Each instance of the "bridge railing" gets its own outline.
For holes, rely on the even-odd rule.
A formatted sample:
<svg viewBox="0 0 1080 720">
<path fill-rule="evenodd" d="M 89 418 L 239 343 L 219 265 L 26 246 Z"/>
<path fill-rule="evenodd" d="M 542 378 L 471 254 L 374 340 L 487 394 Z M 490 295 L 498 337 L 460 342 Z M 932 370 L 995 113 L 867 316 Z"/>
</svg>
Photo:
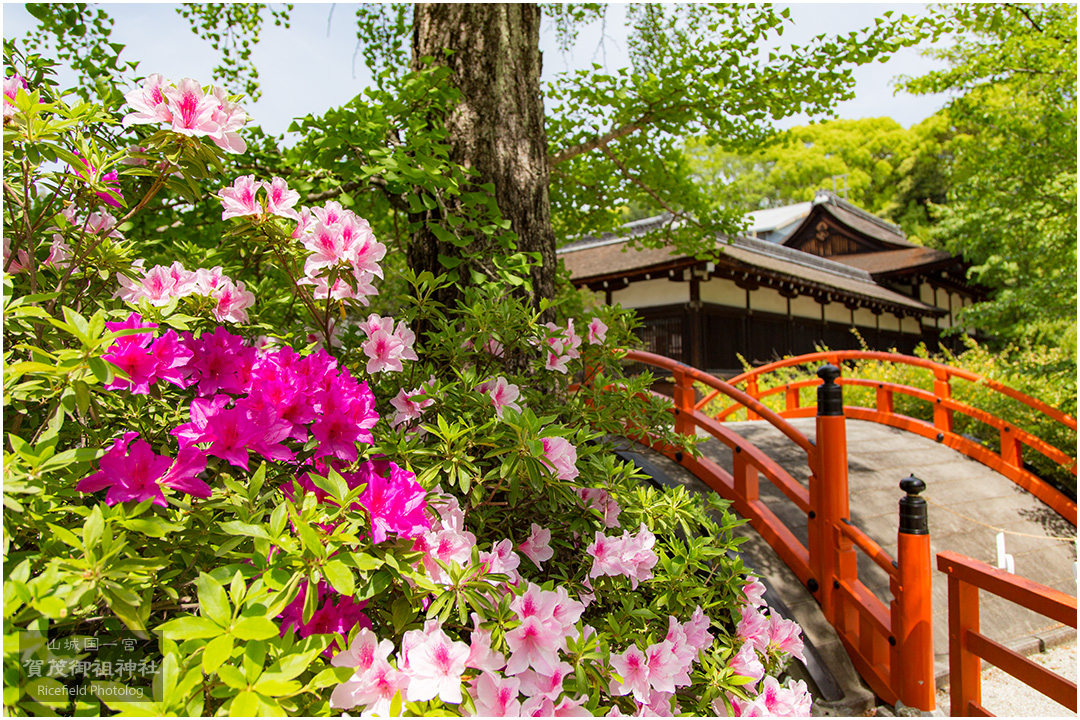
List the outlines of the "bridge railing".
<svg viewBox="0 0 1080 720">
<path fill-rule="evenodd" d="M 1072 431 L 1077 431 L 1076 419 L 1045 403 L 992 380 L 964 370 L 916 357 L 873 351 L 830 351 L 789 358 L 753 369 L 729 380 L 731 386 L 743 385 L 747 395 L 760 401 L 783 392 L 785 408 L 777 413 L 784 418 L 813 417 L 815 407 L 800 405 L 801 389 L 821 385 L 821 380 L 811 378 L 760 390 L 762 377 L 784 368 L 827 362 L 843 369 L 845 361 L 868 360 L 918 367 L 929 371 L 933 379 L 933 391 L 872 379 L 840 377 L 838 384 L 875 389 L 874 407 L 847 406 L 844 413 L 850 418 L 875 422 L 910 431 L 948 446 L 994 469 L 1037 497 L 1076 526 L 1077 520 L 1077 502 L 1024 467 L 1025 448 L 1029 448 L 1076 477 L 1077 461 L 1071 455 L 999 417 L 954 399 L 952 381 L 958 379 L 973 383 L 1016 401 Z M 960 413 L 995 429 L 998 434 L 998 447 L 995 451 L 954 431 L 954 413 Z M 895 412 L 895 398 L 897 394 L 923 401 L 933 406 L 933 421 L 929 422 Z M 759 419 L 760 413 L 748 406 L 734 404 L 715 415 L 723 423 L 745 407 L 748 419 Z M 696 409 L 703 410 L 719 396 L 713 391 L 695 404 Z"/>
<path fill-rule="evenodd" d="M 950 697 L 950 716 L 992 716 L 981 704 L 981 658 L 986 660 L 1072 711 L 1077 712 L 1077 685 L 994 641 L 980 632 L 979 607 L 979 589 L 1008 599 L 1019 605 L 1077 629 L 1077 598 L 953 552 L 946 551 L 937 554 L 937 568 L 948 576 Z"/>
<path fill-rule="evenodd" d="M 820 603 L 825 617 L 836 629 L 858 671 L 878 695 L 891 704 L 898 702 L 924 710 L 934 709 L 934 693 L 929 535 L 926 526 L 925 501 L 916 496 L 925 487 L 913 477 L 900 485 L 909 495 L 900 502 L 901 520 L 895 561 L 872 539 L 850 523 L 845 412 L 837 367 L 827 366 L 818 371 L 823 380 L 818 389 L 816 444 L 757 398 L 699 370 L 653 353 L 630 351 L 625 358 L 668 371 L 673 375 L 675 428 L 680 433 L 693 436 L 701 429 L 732 449 L 733 467 L 731 473 L 706 456 L 697 458 L 670 447 L 649 443 L 694 473 L 724 498 L 760 533 Z M 810 473 L 809 488 L 801 486 L 789 473 L 724 424 L 702 412 L 695 398 L 694 382 L 701 383 L 747 408 L 755 417 L 771 423 L 805 452 Z M 805 546 L 759 497 L 759 476 L 765 476 L 807 516 L 807 542 Z M 888 608 L 858 577 L 856 550 L 861 550 L 889 575 L 892 599 Z"/>
</svg>

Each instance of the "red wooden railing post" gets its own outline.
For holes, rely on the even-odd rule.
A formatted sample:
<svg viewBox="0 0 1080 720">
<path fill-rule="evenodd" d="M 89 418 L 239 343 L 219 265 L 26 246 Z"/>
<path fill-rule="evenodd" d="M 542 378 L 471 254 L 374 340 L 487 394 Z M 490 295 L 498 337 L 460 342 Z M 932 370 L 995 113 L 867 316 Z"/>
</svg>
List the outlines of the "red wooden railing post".
<svg viewBox="0 0 1080 720">
<path fill-rule="evenodd" d="M 945 408 L 945 401 L 951 399 L 951 390 L 948 371 L 943 368 L 934 368 L 934 393 L 935 397 L 934 412 L 934 427 L 943 432 L 953 432 L 953 411 Z"/>
<path fill-rule="evenodd" d="M 747 379 L 746 390 L 747 394 L 756 399 L 759 399 L 759 390 L 756 376 L 752 376 Z M 759 415 L 755 413 L 749 408 L 747 408 L 747 419 L 750 421 L 761 419 Z"/>
<path fill-rule="evenodd" d="M 936 690 L 934 672 L 931 554 L 926 501 L 918 496 L 926 487 L 924 482 L 912 476 L 900 482 L 900 488 L 908 494 L 899 501 L 900 518 L 899 523 L 897 557 L 897 576 L 893 583 L 892 628 L 890 668 L 893 687 L 905 705 L 927 711 L 934 710 Z"/>
<path fill-rule="evenodd" d="M 979 656 L 966 650 L 966 636 L 968 632 L 978 633 L 980 628 L 979 605 L 979 588 L 950 574 L 948 578 L 949 665 L 950 669 L 950 715 L 954 717 L 969 716 L 971 704 L 981 706 L 981 660 Z"/>
<path fill-rule="evenodd" d="M 841 372 L 836 366 L 827 364 L 819 369 L 817 374 L 824 381 L 818 388 L 818 402 L 816 424 L 816 441 L 817 461 L 810 480 L 809 549 L 812 578 L 808 585 L 811 592 L 819 592 L 818 598 L 825 618 L 835 626 L 841 621 L 841 611 L 835 599 L 840 580 L 854 579 L 856 570 L 854 553 L 851 542 L 844 537 L 839 528 L 841 522 L 849 516 L 847 445 L 842 389 L 836 382 Z"/>
<path fill-rule="evenodd" d="M 797 410 L 800 406 L 800 391 L 798 387 L 793 388 L 789 385 L 785 387 L 785 411 L 790 411 Z"/>
<path fill-rule="evenodd" d="M 695 393 L 692 379 L 683 371 L 676 368 L 673 372 L 674 383 L 673 396 L 675 408 L 675 432 L 685 435 L 695 435 L 695 428 L 691 417 L 695 404 Z"/>
</svg>

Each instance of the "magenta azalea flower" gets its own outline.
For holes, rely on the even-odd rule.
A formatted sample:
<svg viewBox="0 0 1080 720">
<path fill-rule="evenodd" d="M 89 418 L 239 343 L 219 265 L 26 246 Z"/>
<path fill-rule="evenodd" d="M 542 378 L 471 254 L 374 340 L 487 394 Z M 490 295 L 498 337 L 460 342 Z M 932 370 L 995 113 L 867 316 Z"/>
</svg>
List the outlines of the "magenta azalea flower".
<svg viewBox="0 0 1080 720">
<path fill-rule="evenodd" d="M 391 462 L 376 460 L 364 464 L 356 475 L 357 481 L 366 483 L 366 487 L 359 500 L 370 516 L 373 543 L 382 543 L 391 532 L 402 538 L 413 538 L 421 536 L 432 527 L 427 511 L 426 493 L 416 480 L 414 474 Z"/>
<path fill-rule="evenodd" d="M 161 506 L 167 505 L 161 487 L 170 487 L 191 495 L 205 498 L 211 496 L 211 488 L 195 476 L 205 468 L 205 455 L 196 448 L 182 448 L 175 461 L 167 457 L 155 454 L 148 443 L 141 439 L 135 440 L 139 433 L 129 432 L 116 440 L 100 462 L 100 470 L 79 482 L 75 489 L 87 493 L 110 488 L 105 500 L 108 505 L 126 501 L 141 502 L 148 499 Z"/>
</svg>

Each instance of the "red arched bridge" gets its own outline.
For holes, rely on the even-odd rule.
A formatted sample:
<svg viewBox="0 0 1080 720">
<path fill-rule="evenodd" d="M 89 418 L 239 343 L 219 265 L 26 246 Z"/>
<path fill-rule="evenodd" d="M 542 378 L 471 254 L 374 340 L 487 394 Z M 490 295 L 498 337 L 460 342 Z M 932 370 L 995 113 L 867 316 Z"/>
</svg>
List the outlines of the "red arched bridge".
<svg viewBox="0 0 1080 720">
<path fill-rule="evenodd" d="M 882 700 L 928 711 L 935 708 L 935 684 L 930 536 L 923 482 L 913 477 L 903 481 L 894 557 L 853 522 L 849 494 L 848 419 L 868 421 L 914 433 L 977 460 L 1030 493 L 1063 518 L 1074 536 L 1077 517 L 1076 502 L 1026 468 L 1024 456 L 1034 452 L 1076 478 L 1076 461 L 1071 455 L 987 411 L 953 399 L 955 381 L 974 383 L 997 395 L 1009 398 L 1075 435 L 1077 420 L 1044 403 L 979 375 L 917 357 L 869 351 L 823 352 L 791 358 L 751 370 L 726 382 L 700 370 L 649 352 L 629 351 L 625 359 L 671 373 L 676 431 L 689 436 L 709 435 L 728 449 L 730 471 L 706 453 L 696 456 L 645 438 L 635 438 L 670 457 L 723 497 L 764 538 L 817 601 L 824 617 L 835 629 L 856 670 Z M 1076 685 L 1049 672 L 979 632 L 979 588 L 1076 629 L 1076 598 L 953 552 L 938 553 L 938 568 L 948 576 L 948 635 L 952 715 L 989 714 L 982 706 L 978 683 L 982 657 L 1076 712 Z M 734 427 L 736 412 L 769 425 L 785 437 L 804 466 L 805 483 Z M 875 361 L 914 368 L 929 374 L 934 390 L 850 375 L 854 361 Z M 1000 443 L 992 449 L 953 429 L 957 413 L 996 429 Z M 887 575 L 890 598 L 887 604 L 860 579 L 858 552 Z M 775 502 L 762 498 L 762 476 L 794 505 L 802 525 L 774 513 Z M 898 395 L 931 405 L 932 422 L 900 413 Z M 774 373 L 794 366 L 820 366 L 818 378 L 776 382 Z M 844 405 L 844 388 L 871 388 L 872 406 Z M 817 405 L 801 404 L 802 389 L 816 387 Z M 799 428 L 801 418 L 814 418 L 814 440 Z M 784 408 L 774 411 L 765 403 L 782 394 Z M 694 383 L 709 389 L 699 400 Z"/>
</svg>

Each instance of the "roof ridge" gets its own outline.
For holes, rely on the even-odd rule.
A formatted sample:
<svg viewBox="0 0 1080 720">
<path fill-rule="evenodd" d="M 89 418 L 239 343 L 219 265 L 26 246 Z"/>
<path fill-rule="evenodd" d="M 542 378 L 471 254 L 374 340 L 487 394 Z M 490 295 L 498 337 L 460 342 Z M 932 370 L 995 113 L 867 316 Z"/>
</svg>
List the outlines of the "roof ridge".
<svg viewBox="0 0 1080 720">
<path fill-rule="evenodd" d="M 898 235 L 906 241 L 906 233 L 899 227 L 851 203 L 845 199 L 839 197 L 831 191 L 825 189 L 817 190 L 812 204 L 816 205 L 827 202 L 837 207 L 852 213 Z M 822 196 L 826 196 L 827 200 L 819 200 Z"/>
</svg>

